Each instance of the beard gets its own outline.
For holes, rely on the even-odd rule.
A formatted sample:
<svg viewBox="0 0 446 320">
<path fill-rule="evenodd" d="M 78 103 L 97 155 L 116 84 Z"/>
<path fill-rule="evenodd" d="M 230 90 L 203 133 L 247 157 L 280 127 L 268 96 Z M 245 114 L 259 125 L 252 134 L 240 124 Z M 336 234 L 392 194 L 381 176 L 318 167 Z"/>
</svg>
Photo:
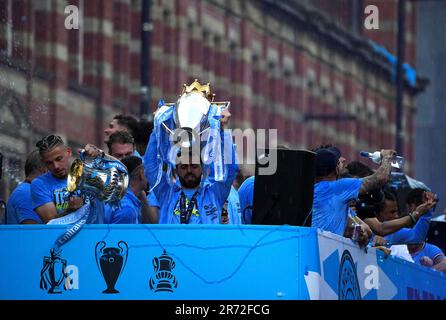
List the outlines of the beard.
<svg viewBox="0 0 446 320">
<path fill-rule="evenodd" d="M 201 180 L 201 176 L 197 178 L 197 177 L 191 174 L 189 174 L 183 177 L 180 176 L 179 179 L 182 186 L 188 189 L 192 189 L 197 188 L 200 184 Z"/>
</svg>

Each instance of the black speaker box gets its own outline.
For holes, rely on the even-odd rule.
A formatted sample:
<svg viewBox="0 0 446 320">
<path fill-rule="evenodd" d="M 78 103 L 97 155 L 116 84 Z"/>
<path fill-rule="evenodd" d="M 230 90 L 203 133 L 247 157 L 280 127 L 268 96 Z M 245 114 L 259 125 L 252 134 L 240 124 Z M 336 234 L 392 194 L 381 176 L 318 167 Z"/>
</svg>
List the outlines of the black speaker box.
<svg viewBox="0 0 446 320">
<path fill-rule="evenodd" d="M 311 210 L 313 203 L 313 198 L 315 174 L 315 153 L 310 151 L 302 150 L 293 150 L 277 149 L 277 169 L 273 174 L 267 175 L 260 174 L 260 169 L 270 166 L 272 164 L 261 165 L 258 158 L 262 159 L 262 154 L 257 153 L 257 158 L 254 187 L 254 206 L 253 211 L 252 224 L 281 225 L 286 224 L 296 226 L 311 226 Z M 268 150 L 265 155 L 272 161 Z"/>
</svg>

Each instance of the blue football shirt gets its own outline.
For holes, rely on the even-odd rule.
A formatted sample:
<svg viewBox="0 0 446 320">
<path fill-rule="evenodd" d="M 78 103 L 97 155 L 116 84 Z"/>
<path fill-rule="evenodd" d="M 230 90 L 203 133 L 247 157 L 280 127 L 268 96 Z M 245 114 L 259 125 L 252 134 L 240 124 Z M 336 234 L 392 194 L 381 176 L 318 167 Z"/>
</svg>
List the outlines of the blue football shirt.
<svg viewBox="0 0 446 320">
<path fill-rule="evenodd" d="M 132 191 L 128 189 L 125 195 L 122 199 L 120 203 L 120 208 L 113 208 L 107 204 L 105 206 L 105 224 L 141 224 L 141 211 L 142 205 L 140 201 Z"/>
<path fill-rule="evenodd" d="M 238 191 L 242 221 L 245 224 L 251 224 L 252 220 L 252 209 L 254 197 L 254 176 L 251 176 L 244 181 L 240 187 Z"/>
<path fill-rule="evenodd" d="M 424 243 L 423 248 L 419 251 L 411 255 L 415 263 L 421 265 L 420 261 L 422 257 L 426 256 L 432 260 L 434 264 L 434 265 L 438 263 L 438 258 L 443 257 L 444 257 L 444 254 L 440 248 L 432 244 L 428 243 Z"/>
<path fill-rule="evenodd" d="M 37 213 L 33 210 L 31 198 L 31 183 L 23 182 L 17 186 L 10 196 L 7 203 L 7 224 L 19 224 L 26 220 L 33 220 L 38 223 L 42 223 L 42 222 Z"/>
<path fill-rule="evenodd" d="M 346 178 L 334 181 L 322 181 L 315 184 L 314 193 L 312 219 L 312 226 L 343 236 L 346 225 L 349 208 L 348 204 L 351 199 L 355 199 L 358 197 L 360 188 L 362 184 L 363 179 L 351 178 Z"/>
<path fill-rule="evenodd" d="M 59 215 L 68 208 L 68 199 L 65 199 L 67 183 L 67 178 L 60 179 L 53 176 L 51 172 L 47 172 L 32 181 L 31 186 L 31 192 L 32 208 L 35 209 L 41 206 L 51 202 L 55 204 L 56 209 Z"/>
<path fill-rule="evenodd" d="M 39 207 L 48 203 L 54 203 L 57 213 L 60 214 L 64 213 L 68 207 L 67 179 L 66 178 L 60 179 L 53 176 L 51 172 L 47 172 L 32 181 L 31 186 L 31 197 L 32 207 L 34 210 Z M 104 207 L 103 203 L 96 199 L 91 205 L 91 213 L 87 223 L 92 224 L 101 224 L 104 220 Z M 75 211 L 64 217 L 68 221 L 70 215 L 76 215 L 77 211 Z M 76 190 L 77 197 L 82 195 Z M 89 203 L 88 198 L 84 203 Z"/>
</svg>

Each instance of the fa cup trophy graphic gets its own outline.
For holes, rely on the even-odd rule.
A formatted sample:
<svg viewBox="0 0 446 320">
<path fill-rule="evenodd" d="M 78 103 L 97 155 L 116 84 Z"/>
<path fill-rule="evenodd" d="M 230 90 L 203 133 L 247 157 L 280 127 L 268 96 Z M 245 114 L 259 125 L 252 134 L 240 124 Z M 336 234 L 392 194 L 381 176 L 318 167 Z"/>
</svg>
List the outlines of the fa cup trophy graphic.
<svg viewBox="0 0 446 320">
<path fill-rule="evenodd" d="M 115 288 L 116 283 L 120 275 L 124 269 L 127 261 L 128 255 L 128 245 L 123 241 L 118 241 L 118 248 L 114 247 L 106 247 L 105 248 L 106 244 L 103 240 L 97 243 L 95 250 L 95 256 L 98 267 L 106 283 L 107 287 L 102 293 L 111 294 L 120 293 Z"/>
<path fill-rule="evenodd" d="M 44 257 L 43 263 L 43 267 L 41 271 L 41 275 L 40 288 L 44 290 L 48 290 L 48 293 L 53 294 L 58 294 L 63 292 L 60 288 L 67 276 L 65 271 L 67 264 L 67 260 L 60 258 L 61 252 L 51 248 L 50 257 Z"/>
<path fill-rule="evenodd" d="M 171 271 L 174 269 L 175 265 L 173 258 L 168 255 L 164 249 L 162 256 L 158 257 L 155 257 L 152 262 L 154 267 L 154 273 L 151 278 L 149 282 L 150 289 L 156 292 L 173 292 L 173 289 L 176 289 L 178 285 L 176 278 Z"/>
</svg>

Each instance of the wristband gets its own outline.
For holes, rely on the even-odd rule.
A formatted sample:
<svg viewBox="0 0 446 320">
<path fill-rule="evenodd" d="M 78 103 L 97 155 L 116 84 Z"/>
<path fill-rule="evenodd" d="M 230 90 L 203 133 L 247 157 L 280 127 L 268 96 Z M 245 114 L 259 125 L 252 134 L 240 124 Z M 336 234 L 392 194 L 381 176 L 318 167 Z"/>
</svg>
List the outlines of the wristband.
<svg viewBox="0 0 446 320">
<path fill-rule="evenodd" d="M 416 211 L 409 213 L 409 217 L 410 217 L 414 225 L 415 224 L 417 223 L 417 218 L 415 217 L 416 213 Z"/>
</svg>

